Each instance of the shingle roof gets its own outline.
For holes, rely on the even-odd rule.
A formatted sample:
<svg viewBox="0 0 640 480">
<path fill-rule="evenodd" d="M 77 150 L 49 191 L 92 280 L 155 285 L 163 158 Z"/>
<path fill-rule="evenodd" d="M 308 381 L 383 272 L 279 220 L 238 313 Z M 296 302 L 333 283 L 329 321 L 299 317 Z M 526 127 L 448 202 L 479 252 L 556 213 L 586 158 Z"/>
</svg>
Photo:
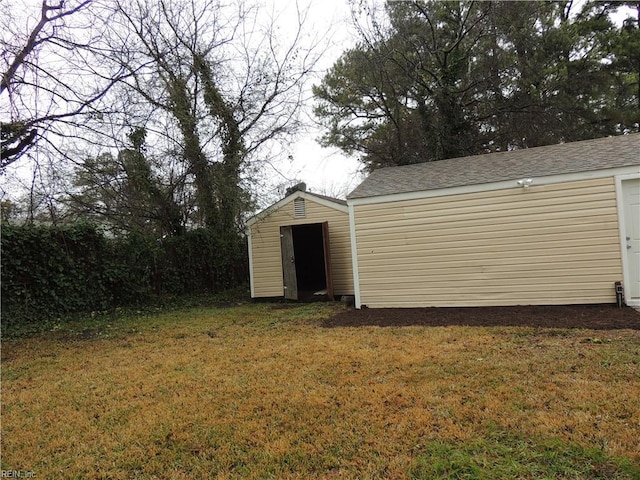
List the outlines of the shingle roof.
<svg viewBox="0 0 640 480">
<path fill-rule="evenodd" d="M 346 206 L 347 202 L 344 200 L 333 197 L 328 196 L 306 191 L 305 193 L 309 195 L 317 197 L 332 202 L 338 203 L 338 204 Z"/>
<path fill-rule="evenodd" d="M 464 157 L 397 167 L 389 167 L 376 170 L 346 197 L 351 199 L 480 184 L 531 177 L 535 177 L 582 172 L 628 166 L 640 165 L 640 133 L 511 151 Z"/>
</svg>

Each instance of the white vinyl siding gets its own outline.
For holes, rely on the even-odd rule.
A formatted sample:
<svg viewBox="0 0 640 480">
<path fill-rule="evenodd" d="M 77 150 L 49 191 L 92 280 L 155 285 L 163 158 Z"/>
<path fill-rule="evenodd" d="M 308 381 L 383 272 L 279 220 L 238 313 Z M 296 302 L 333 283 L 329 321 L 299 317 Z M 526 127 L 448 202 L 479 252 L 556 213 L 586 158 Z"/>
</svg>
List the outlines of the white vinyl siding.
<svg viewBox="0 0 640 480">
<path fill-rule="evenodd" d="M 353 275 L 351 261 L 351 251 L 348 213 L 328 207 L 317 202 L 311 197 L 304 199 L 305 214 L 304 218 L 299 218 L 296 214 L 295 200 L 285 204 L 250 226 L 252 255 L 252 270 L 254 291 L 253 296 L 257 298 L 264 297 L 277 297 L 283 295 L 283 278 L 281 258 L 280 233 L 280 226 L 328 222 L 334 290 L 336 295 L 347 294 L 353 295 Z"/>
<path fill-rule="evenodd" d="M 622 279 L 616 201 L 613 177 L 600 179 L 510 189 L 354 206 L 361 304 L 373 307 L 446 306 L 464 306 L 536 304 L 606 303 L 615 302 L 614 282 Z"/>
</svg>

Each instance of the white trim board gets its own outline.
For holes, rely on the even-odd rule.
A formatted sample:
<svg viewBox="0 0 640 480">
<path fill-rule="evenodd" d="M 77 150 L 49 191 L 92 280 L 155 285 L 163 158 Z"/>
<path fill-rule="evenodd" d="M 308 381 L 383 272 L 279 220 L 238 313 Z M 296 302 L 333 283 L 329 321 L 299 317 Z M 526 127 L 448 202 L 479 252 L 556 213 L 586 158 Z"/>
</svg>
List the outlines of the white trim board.
<svg viewBox="0 0 640 480">
<path fill-rule="evenodd" d="M 471 193 L 517 188 L 524 188 L 516 183 L 519 179 L 515 179 L 481 184 L 460 186 L 431 190 L 418 191 L 383 195 L 368 197 L 347 199 L 347 203 L 351 206 L 375 204 L 453 195 Z M 545 185 L 568 182 L 601 178 L 613 177 L 621 175 L 640 175 L 640 165 L 565 174 L 536 177 L 530 177 L 533 181 L 532 186 Z"/>
<path fill-rule="evenodd" d="M 253 263 L 252 241 L 252 237 L 251 228 L 247 227 L 246 229 L 248 253 L 249 268 L 250 280 L 250 288 L 251 298 L 255 298 L 254 272 Z"/>
<path fill-rule="evenodd" d="M 357 243 L 356 235 L 355 220 L 354 206 L 350 203 L 348 208 L 349 214 L 349 218 L 350 238 L 352 262 L 352 267 L 353 285 L 355 301 L 355 308 L 359 309 L 361 308 L 360 295 L 359 269 L 358 266 Z"/>
</svg>

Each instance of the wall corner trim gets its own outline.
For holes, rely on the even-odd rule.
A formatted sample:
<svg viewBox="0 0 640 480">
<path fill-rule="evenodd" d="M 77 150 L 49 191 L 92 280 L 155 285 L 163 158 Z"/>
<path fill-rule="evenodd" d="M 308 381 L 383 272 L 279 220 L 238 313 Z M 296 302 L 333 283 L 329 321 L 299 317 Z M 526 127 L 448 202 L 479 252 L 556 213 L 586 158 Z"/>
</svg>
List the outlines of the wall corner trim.
<svg viewBox="0 0 640 480">
<path fill-rule="evenodd" d="M 348 201 L 349 222 L 351 249 L 352 260 L 353 278 L 353 284 L 355 300 L 355 308 L 360 309 L 361 305 L 358 260 L 357 249 L 356 228 L 354 206 L 352 202 Z"/>
</svg>

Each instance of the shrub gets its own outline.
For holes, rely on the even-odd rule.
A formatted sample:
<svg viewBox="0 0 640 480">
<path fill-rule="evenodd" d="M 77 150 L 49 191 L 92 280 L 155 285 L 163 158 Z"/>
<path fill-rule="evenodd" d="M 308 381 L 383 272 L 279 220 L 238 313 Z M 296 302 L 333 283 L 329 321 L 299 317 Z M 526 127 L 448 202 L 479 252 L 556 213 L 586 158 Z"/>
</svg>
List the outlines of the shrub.
<svg viewBox="0 0 640 480">
<path fill-rule="evenodd" d="M 38 323 L 67 314 L 109 309 L 116 307 L 150 302 L 159 297 L 199 293 L 214 293 L 245 283 L 248 277 L 248 265 L 245 240 L 237 235 L 222 235 L 211 229 L 194 230 L 179 236 L 156 240 L 133 234 L 125 238 L 107 238 L 96 226 L 85 224 L 59 226 L 3 225 L 1 244 L 2 270 L 1 288 L 3 325 Z"/>
</svg>

